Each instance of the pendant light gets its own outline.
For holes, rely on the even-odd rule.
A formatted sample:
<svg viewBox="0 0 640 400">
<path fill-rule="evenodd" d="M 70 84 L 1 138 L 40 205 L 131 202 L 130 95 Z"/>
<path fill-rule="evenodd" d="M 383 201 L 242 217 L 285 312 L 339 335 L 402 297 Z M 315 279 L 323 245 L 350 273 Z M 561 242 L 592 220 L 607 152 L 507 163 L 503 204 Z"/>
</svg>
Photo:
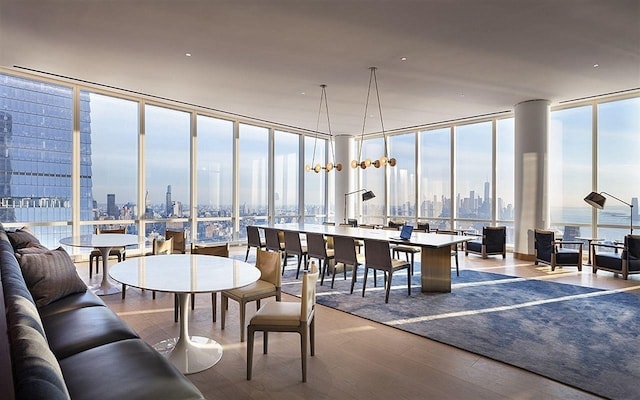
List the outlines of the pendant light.
<svg viewBox="0 0 640 400">
<path fill-rule="evenodd" d="M 342 171 L 342 164 L 338 163 L 334 165 L 332 162 L 328 162 L 324 165 L 315 162 L 315 158 L 317 142 L 319 131 L 319 124 L 323 106 L 324 103 L 329 136 L 329 144 L 331 155 L 331 161 L 335 160 L 334 148 L 328 108 L 328 102 L 326 92 L 326 84 L 321 84 L 321 95 L 316 128 L 312 164 L 305 165 L 305 171 L 309 173 L 312 169 L 316 174 L 323 170 L 329 172 L 334 169 L 338 171 Z"/>
</svg>

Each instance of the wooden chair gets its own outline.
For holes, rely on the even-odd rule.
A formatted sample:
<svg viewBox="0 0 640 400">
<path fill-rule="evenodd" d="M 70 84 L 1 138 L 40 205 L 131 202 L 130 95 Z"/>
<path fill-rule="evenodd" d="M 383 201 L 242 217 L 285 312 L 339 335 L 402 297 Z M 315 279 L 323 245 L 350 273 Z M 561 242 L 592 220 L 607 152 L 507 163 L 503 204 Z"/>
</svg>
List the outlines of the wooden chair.
<svg viewBox="0 0 640 400">
<path fill-rule="evenodd" d="M 335 277 L 339 265 L 341 263 L 345 279 L 346 281 L 347 266 L 352 266 L 352 279 L 350 293 L 353 293 L 355 283 L 357 279 L 357 269 L 359 265 L 363 265 L 365 262 L 365 256 L 356 252 L 356 243 L 354 239 L 350 237 L 335 236 L 333 237 L 334 245 L 334 266 L 332 276 L 331 288 L 333 288 Z"/>
<path fill-rule="evenodd" d="M 259 228 L 256 226 L 246 226 L 247 236 L 247 248 L 245 258 L 245 262 L 247 261 L 251 247 L 255 247 L 257 249 L 261 249 L 265 247 L 265 246 L 262 242 L 260 235 Z"/>
<path fill-rule="evenodd" d="M 612 272 L 616 275 L 622 273 L 623 279 L 627 280 L 629 274 L 640 273 L 640 235 L 626 235 L 624 241 L 623 245 L 619 244 L 615 245 L 600 243 L 592 243 L 594 257 L 593 266 L 593 273 L 596 274 L 598 269 L 601 269 Z M 600 248 L 612 248 L 616 251 L 595 251 Z"/>
<path fill-rule="evenodd" d="M 89 278 L 92 278 L 93 263 L 95 259 L 95 267 L 96 275 L 99 271 L 99 265 L 102 257 L 102 253 L 97 249 L 93 249 L 90 254 L 89 259 Z M 112 248 L 109 253 L 109 257 L 117 257 L 118 262 L 124 261 L 126 258 L 126 247 L 119 247 L 117 248 Z M 121 228 L 109 229 L 101 229 L 98 227 L 96 227 L 96 234 L 126 234 L 126 227 Z"/>
<path fill-rule="evenodd" d="M 311 356 L 315 356 L 315 315 L 316 285 L 319 273 L 316 264 L 312 262 L 309 271 L 304 272 L 302 280 L 301 302 L 269 302 L 259 309 L 251 319 L 248 326 L 247 363 L 247 380 L 251 380 L 252 374 L 254 340 L 256 331 L 263 331 L 263 353 L 268 354 L 268 332 L 296 332 L 300 334 L 300 338 L 302 369 L 302 381 L 307 382 L 307 339 L 310 344 Z"/>
<path fill-rule="evenodd" d="M 335 257 L 335 250 L 328 247 L 328 243 L 323 234 L 317 233 L 306 233 L 308 258 L 317 258 L 319 261 L 319 268 L 321 277 L 320 284 L 323 285 L 324 278 L 329 268 L 328 267 L 331 262 Z M 324 268 L 323 265 L 323 260 L 324 262 Z"/>
<path fill-rule="evenodd" d="M 256 301 L 256 309 L 260 309 L 261 299 L 275 296 L 277 302 L 281 301 L 281 296 L 282 276 L 281 272 L 282 266 L 280 253 L 257 249 L 256 267 L 261 271 L 261 276 L 259 280 L 247 286 L 221 292 L 221 329 L 225 328 L 226 313 L 229 299 L 237 301 L 239 305 L 240 323 L 240 341 L 244 342 L 245 336 L 246 304 L 252 301 Z"/>
<path fill-rule="evenodd" d="M 385 240 L 365 239 L 365 254 L 366 260 L 364 274 L 363 290 L 362 295 L 364 298 L 366 288 L 367 274 L 369 269 L 380 270 L 384 272 L 385 284 L 385 303 L 388 303 L 392 279 L 393 273 L 404 268 L 408 270 L 410 266 L 409 262 L 397 259 L 391 257 L 389 242 Z M 411 274 L 407 270 L 407 277 L 408 295 L 411 295 Z"/>
<path fill-rule="evenodd" d="M 264 228 L 265 238 L 265 248 L 268 250 L 278 252 L 284 251 L 284 234 L 280 231 L 276 229 L 272 228 Z"/>
<path fill-rule="evenodd" d="M 158 239 L 153 239 L 152 246 L 152 255 L 171 254 L 172 246 L 172 239 L 159 241 Z M 126 294 L 126 285 L 122 284 L 122 298 L 124 301 Z M 156 292 L 152 290 L 152 298 L 155 299 L 156 297 Z"/>
<path fill-rule="evenodd" d="M 284 231 L 284 238 L 285 240 L 283 274 L 286 267 L 288 257 L 292 255 L 296 256 L 298 261 L 296 275 L 296 279 L 298 279 L 301 265 L 304 259 L 304 264 L 306 269 L 308 257 L 308 251 L 307 247 L 301 244 L 300 236 L 299 232 L 291 231 Z"/>
<path fill-rule="evenodd" d="M 214 245 L 192 245 L 191 250 L 191 254 L 197 254 L 224 257 L 229 257 L 229 242 L 224 244 Z M 217 292 L 211 292 L 212 316 L 212 322 L 216 323 L 217 309 Z M 177 294 L 175 298 L 174 313 L 176 321 L 179 309 L 179 304 Z M 195 298 L 195 294 L 191 293 L 191 306 L 194 310 Z"/>
<path fill-rule="evenodd" d="M 553 272 L 557 266 L 577 266 L 580 272 L 582 269 L 582 241 L 565 241 L 561 239 L 555 240 L 555 233 L 552 231 L 536 229 L 534 232 L 535 259 L 534 263 L 536 266 L 540 262 L 550 265 Z M 565 244 L 574 244 L 578 245 L 579 249 L 570 249 L 562 247 Z"/>
</svg>

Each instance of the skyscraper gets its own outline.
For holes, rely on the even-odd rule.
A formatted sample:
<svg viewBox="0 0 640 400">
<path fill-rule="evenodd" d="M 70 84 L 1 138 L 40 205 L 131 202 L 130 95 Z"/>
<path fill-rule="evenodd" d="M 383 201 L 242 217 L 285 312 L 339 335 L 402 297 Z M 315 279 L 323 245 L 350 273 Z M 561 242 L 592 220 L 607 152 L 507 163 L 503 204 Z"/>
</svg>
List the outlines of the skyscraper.
<svg viewBox="0 0 640 400">
<path fill-rule="evenodd" d="M 116 205 L 115 196 L 117 195 L 113 194 L 107 194 L 107 214 L 109 217 L 113 217 L 114 219 L 118 219 L 120 215 L 119 211 Z"/>
<path fill-rule="evenodd" d="M 173 206 L 171 192 L 171 185 L 167 185 L 166 198 L 165 210 L 167 218 L 173 214 Z"/>
</svg>

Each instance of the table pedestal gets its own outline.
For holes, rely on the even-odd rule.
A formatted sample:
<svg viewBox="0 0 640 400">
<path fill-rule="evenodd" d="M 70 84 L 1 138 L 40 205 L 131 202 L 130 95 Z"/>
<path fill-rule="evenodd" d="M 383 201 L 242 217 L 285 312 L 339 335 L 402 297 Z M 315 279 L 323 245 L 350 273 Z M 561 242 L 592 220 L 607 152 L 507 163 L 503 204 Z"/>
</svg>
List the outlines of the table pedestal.
<svg viewBox="0 0 640 400">
<path fill-rule="evenodd" d="M 109 281 L 108 276 L 108 258 L 111 251 L 112 247 L 100 247 L 99 250 L 101 252 L 102 260 L 103 274 L 101 283 L 98 285 L 92 286 L 91 289 L 95 294 L 100 296 L 114 294 L 121 292 L 120 287 L 113 284 Z M 91 268 L 91 264 L 89 267 Z"/>
<path fill-rule="evenodd" d="M 189 336 L 188 328 L 189 312 L 190 309 L 189 304 L 190 293 L 178 293 L 180 305 L 180 333 L 178 338 L 173 338 L 162 341 L 153 346 L 157 351 L 164 355 L 184 374 L 190 374 L 200 372 L 209 368 L 219 362 L 222 357 L 223 351 L 222 346 L 215 341 L 209 338 L 197 336 Z"/>
<path fill-rule="evenodd" d="M 451 292 L 451 246 L 435 248 L 425 246 L 421 248 L 421 280 L 422 292 L 431 292 L 442 293 Z"/>
</svg>

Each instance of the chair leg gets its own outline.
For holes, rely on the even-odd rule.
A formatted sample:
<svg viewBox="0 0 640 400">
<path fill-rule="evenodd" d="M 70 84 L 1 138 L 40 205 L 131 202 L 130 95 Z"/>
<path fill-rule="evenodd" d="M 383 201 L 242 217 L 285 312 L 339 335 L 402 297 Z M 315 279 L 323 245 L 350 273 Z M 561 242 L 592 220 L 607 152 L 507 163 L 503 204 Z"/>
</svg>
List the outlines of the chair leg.
<svg viewBox="0 0 640 400">
<path fill-rule="evenodd" d="M 357 268 L 358 265 L 356 263 L 353 267 L 352 272 L 352 278 L 351 285 L 350 294 L 353 294 L 354 288 L 355 282 L 356 284 Z M 344 263 L 343 265 L 346 270 L 346 266 Z M 332 283 L 332 289 L 333 287 L 333 281 Z"/>
<path fill-rule="evenodd" d="M 226 313 L 227 308 L 228 304 L 228 297 L 221 293 L 221 329 L 223 330 L 225 329 Z"/>
<path fill-rule="evenodd" d="M 191 293 L 191 309 L 194 310 L 195 308 L 195 294 L 193 293 Z"/>
<path fill-rule="evenodd" d="M 212 312 L 212 322 L 214 323 L 216 322 L 217 308 L 217 294 L 216 292 L 212 292 L 211 294 Z"/>
<path fill-rule="evenodd" d="M 253 353 L 255 332 L 253 328 L 253 327 L 250 326 L 248 330 L 247 356 L 247 380 L 251 380 L 252 376 Z"/>
<path fill-rule="evenodd" d="M 364 272 L 363 285 L 362 293 L 362 297 L 364 297 L 365 293 L 367 279 L 368 271 L 369 268 L 365 266 Z"/>
<path fill-rule="evenodd" d="M 245 328 L 246 308 L 246 302 L 242 302 L 238 305 L 240 305 L 240 334 L 240 338 L 241 342 L 245 342 Z"/>
<path fill-rule="evenodd" d="M 305 326 L 300 333 L 301 358 L 302 374 L 302 381 L 306 383 L 307 371 L 307 365 L 306 361 L 307 355 L 307 332 L 306 332 L 308 328 Z"/>
<path fill-rule="evenodd" d="M 122 288 L 121 293 L 122 293 L 121 297 L 124 301 L 126 294 L 126 285 L 124 284 L 122 284 Z"/>
<path fill-rule="evenodd" d="M 250 248 L 248 245 L 245 258 L 244 262 L 245 260 L 245 263 L 248 259 Z"/>
<path fill-rule="evenodd" d="M 179 314 L 179 306 L 178 295 L 176 294 L 174 294 L 174 322 L 178 322 Z"/>
<path fill-rule="evenodd" d="M 385 293 L 386 291 L 385 298 L 385 303 L 388 303 L 389 297 L 392 278 L 392 271 L 389 271 L 388 274 L 389 275 L 385 282 L 385 286 L 386 288 Z M 385 277 L 387 276 L 385 272 Z"/>
<path fill-rule="evenodd" d="M 459 264 L 458 257 L 458 253 L 456 250 L 455 255 L 456 271 L 456 276 L 459 276 Z"/>
<path fill-rule="evenodd" d="M 296 275 L 296 279 L 300 278 L 299 277 L 300 268 L 302 263 L 303 258 L 302 257 L 301 255 L 298 255 L 298 263 Z"/>
<path fill-rule="evenodd" d="M 283 263 L 282 270 L 282 274 L 283 276 L 287 265 L 288 253 L 285 251 L 283 254 Z"/>
<path fill-rule="evenodd" d="M 263 354 L 267 354 L 268 352 L 268 331 L 264 330 L 266 331 L 263 331 Z"/>
</svg>

